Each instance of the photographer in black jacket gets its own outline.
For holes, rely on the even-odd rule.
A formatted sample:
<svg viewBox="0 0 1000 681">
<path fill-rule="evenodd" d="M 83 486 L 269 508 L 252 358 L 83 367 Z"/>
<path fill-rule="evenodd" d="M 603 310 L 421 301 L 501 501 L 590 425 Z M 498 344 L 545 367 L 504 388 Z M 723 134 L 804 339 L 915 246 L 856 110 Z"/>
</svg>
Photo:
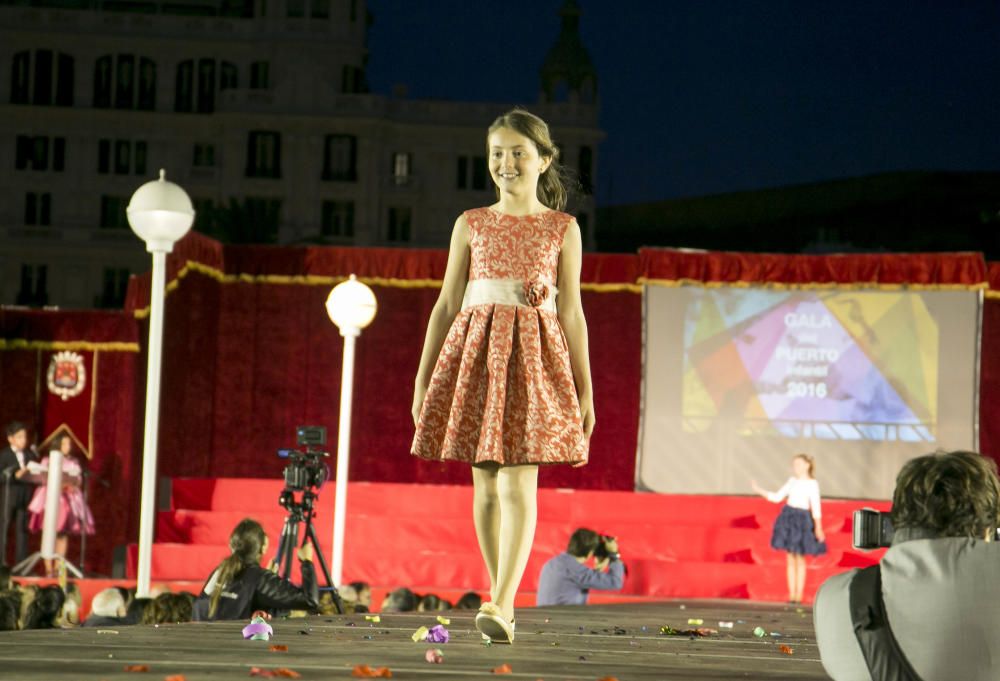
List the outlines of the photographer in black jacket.
<svg viewBox="0 0 1000 681">
<path fill-rule="evenodd" d="M 257 521 L 247 518 L 239 523 L 230 536 L 229 545 L 232 552 L 212 573 L 194 604 L 194 620 L 218 620 L 249 619 L 254 611 L 263 610 L 273 614 L 279 611 L 298 610 L 315 611 L 318 606 L 318 589 L 312 560 L 314 551 L 311 542 L 299 548 L 297 555 L 301 562 L 302 586 L 297 586 L 261 566 L 260 561 L 267 549 L 268 539 L 262 527 Z"/>
</svg>

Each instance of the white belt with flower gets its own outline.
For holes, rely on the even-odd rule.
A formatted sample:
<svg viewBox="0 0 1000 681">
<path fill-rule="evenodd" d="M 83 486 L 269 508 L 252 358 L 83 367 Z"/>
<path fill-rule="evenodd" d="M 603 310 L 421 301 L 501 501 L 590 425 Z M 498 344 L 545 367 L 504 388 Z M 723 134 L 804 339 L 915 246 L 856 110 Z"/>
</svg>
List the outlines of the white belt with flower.
<svg viewBox="0 0 1000 681">
<path fill-rule="evenodd" d="M 490 304 L 521 305 L 556 312 L 556 297 L 558 290 L 556 286 L 541 280 L 499 279 L 475 279 L 469 281 L 466 287 L 461 310 L 477 305 Z"/>
</svg>

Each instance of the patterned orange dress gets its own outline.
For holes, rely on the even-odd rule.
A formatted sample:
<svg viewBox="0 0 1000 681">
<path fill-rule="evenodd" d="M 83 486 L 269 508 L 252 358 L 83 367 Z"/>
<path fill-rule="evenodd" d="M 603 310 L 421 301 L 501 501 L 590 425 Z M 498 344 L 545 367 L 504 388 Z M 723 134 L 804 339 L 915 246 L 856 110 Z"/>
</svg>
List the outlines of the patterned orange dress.
<svg viewBox="0 0 1000 681">
<path fill-rule="evenodd" d="M 555 210 L 528 216 L 511 216 L 487 207 L 466 211 L 470 240 L 470 271 L 462 309 L 453 321 L 433 371 L 420 414 L 410 453 L 426 459 L 463 461 L 471 464 L 494 462 L 503 465 L 568 463 L 577 464 L 587 462 L 588 452 L 566 339 L 557 316 L 555 302 L 560 249 L 572 216 Z"/>
</svg>

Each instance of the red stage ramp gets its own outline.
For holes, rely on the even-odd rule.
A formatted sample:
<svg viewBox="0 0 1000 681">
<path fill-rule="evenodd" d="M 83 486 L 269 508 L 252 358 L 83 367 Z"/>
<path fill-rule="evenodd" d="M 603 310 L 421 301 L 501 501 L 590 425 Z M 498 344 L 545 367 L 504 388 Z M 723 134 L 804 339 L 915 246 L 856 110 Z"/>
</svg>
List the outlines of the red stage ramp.
<svg viewBox="0 0 1000 681">
<path fill-rule="evenodd" d="M 534 593 L 542 564 L 564 548 L 571 531 L 580 526 L 617 536 L 630 574 L 618 598 L 736 598 L 770 601 L 786 601 L 784 554 L 769 547 L 770 529 L 780 508 L 757 497 L 682 496 L 627 492 L 543 489 L 539 491 L 539 519 L 534 547 L 522 585 L 523 595 Z M 460 593 L 467 590 L 488 591 L 488 578 L 478 550 L 471 515 L 472 487 L 377 483 L 349 484 L 344 581 L 365 580 L 379 591 L 405 585 L 419 592 Z M 173 482 L 171 510 L 159 513 L 151 574 L 154 580 L 204 580 L 227 553 L 228 534 L 239 520 L 248 516 L 258 519 L 269 533 L 273 555 L 286 513 L 278 504 L 282 480 L 230 479 L 178 479 Z M 810 562 L 806 596 L 810 601 L 818 585 L 829 576 L 845 569 L 872 564 L 882 554 L 857 552 L 850 547 L 850 514 L 864 505 L 886 510 L 889 502 L 827 501 L 824 505 L 824 521 L 830 552 Z M 333 486 L 325 486 L 317 503 L 316 531 L 328 560 L 332 546 Z M 135 576 L 136 545 L 128 550 L 128 576 Z"/>
</svg>

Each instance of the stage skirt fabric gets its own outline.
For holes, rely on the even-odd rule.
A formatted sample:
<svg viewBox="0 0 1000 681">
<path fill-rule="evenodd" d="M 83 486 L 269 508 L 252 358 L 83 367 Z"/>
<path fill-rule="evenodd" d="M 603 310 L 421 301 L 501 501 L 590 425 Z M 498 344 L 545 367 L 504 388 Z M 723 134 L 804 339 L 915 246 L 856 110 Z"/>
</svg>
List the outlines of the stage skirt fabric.
<svg viewBox="0 0 1000 681">
<path fill-rule="evenodd" d="M 771 542 L 771 546 L 776 549 L 792 553 L 808 555 L 824 555 L 827 550 L 826 544 L 817 540 L 814 533 L 814 523 L 809 511 L 785 505 L 775 522 Z"/>
</svg>

